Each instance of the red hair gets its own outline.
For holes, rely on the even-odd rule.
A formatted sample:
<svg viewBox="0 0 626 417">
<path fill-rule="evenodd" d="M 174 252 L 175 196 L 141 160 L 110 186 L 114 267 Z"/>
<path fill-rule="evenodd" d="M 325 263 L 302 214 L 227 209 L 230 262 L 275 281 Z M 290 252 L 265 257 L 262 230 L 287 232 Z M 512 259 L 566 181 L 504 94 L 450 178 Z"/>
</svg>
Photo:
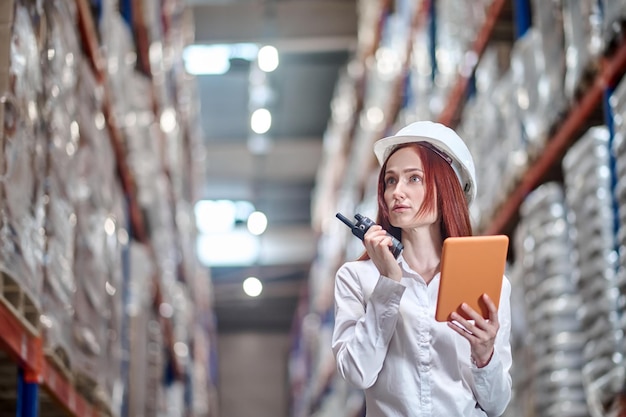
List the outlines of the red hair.
<svg viewBox="0 0 626 417">
<path fill-rule="evenodd" d="M 418 215 L 434 212 L 436 210 L 439 214 L 442 241 L 449 237 L 472 236 L 472 229 L 467 201 L 458 178 L 451 165 L 429 148 L 417 142 L 399 144 L 391 153 L 389 157 L 401 148 L 413 148 L 421 160 L 424 170 L 424 182 L 425 192 L 424 201 L 419 210 Z M 391 225 L 389 220 L 388 209 L 384 199 L 385 185 L 385 175 L 388 158 L 381 168 L 378 178 L 377 196 L 378 210 L 376 222 L 396 238 L 401 240 L 402 234 L 401 229 Z M 369 259 L 367 251 L 358 259 L 362 260 Z"/>
</svg>

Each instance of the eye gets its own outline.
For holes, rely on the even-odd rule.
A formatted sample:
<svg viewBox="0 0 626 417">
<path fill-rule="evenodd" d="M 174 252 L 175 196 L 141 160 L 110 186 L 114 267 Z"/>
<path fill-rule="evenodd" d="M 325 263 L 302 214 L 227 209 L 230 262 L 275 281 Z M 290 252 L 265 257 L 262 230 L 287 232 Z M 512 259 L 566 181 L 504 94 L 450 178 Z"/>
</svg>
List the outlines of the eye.
<svg viewBox="0 0 626 417">
<path fill-rule="evenodd" d="M 411 175 L 409 179 L 410 182 L 421 182 L 422 180 L 422 178 L 418 175 Z"/>
<path fill-rule="evenodd" d="M 387 177 L 384 182 L 385 182 L 385 185 L 390 186 L 396 184 L 396 179 L 393 177 Z"/>
</svg>

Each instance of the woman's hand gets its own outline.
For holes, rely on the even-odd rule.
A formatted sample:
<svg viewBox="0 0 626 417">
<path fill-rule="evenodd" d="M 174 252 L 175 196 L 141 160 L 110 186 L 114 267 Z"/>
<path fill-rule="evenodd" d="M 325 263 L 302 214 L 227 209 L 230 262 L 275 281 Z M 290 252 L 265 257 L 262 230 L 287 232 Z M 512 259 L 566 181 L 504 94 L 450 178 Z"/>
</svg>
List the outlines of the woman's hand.
<svg viewBox="0 0 626 417">
<path fill-rule="evenodd" d="M 372 225 L 364 236 L 363 242 L 368 254 L 381 274 L 389 278 L 400 282 L 402 275 L 401 268 L 390 250 L 392 243 L 392 239 L 388 236 L 386 231 L 379 225 Z"/>
<path fill-rule="evenodd" d="M 464 319 L 461 315 L 456 312 L 451 313 L 451 320 L 447 324 L 454 330 L 469 341 L 471 348 L 471 355 L 474 362 L 478 368 L 482 368 L 488 364 L 493 354 L 496 335 L 499 329 L 498 314 L 497 308 L 487 294 L 483 294 L 482 298 L 488 308 L 489 314 L 489 319 L 484 319 L 480 314 L 464 303 L 461 307 L 464 311 L 474 322 Z"/>
</svg>

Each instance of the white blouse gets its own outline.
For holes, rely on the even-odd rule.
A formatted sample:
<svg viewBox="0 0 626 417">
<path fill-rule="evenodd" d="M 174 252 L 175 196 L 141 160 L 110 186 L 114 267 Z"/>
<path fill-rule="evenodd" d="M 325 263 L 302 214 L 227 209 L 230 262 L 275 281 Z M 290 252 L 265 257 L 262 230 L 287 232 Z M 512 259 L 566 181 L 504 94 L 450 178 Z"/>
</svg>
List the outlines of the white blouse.
<svg viewBox="0 0 626 417">
<path fill-rule="evenodd" d="M 494 353 L 488 365 L 479 369 L 471 363 L 469 342 L 447 326 L 446 322 L 437 322 L 434 318 L 440 279 L 438 273 L 427 286 L 421 276 L 412 270 L 400 255 L 399 261 L 403 271 L 403 278 L 398 282 L 380 275 L 372 260 L 347 262 L 337 271 L 335 285 L 335 319 L 332 346 L 340 375 L 353 385 L 365 391 L 367 417 L 452 416 L 498 416 L 503 414 L 511 398 L 511 349 L 509 340 L 511 327 L 510 306 L 511 284 L 504 276 L 498 312 L 500 326 L 496 339 Z"/>
</svg>

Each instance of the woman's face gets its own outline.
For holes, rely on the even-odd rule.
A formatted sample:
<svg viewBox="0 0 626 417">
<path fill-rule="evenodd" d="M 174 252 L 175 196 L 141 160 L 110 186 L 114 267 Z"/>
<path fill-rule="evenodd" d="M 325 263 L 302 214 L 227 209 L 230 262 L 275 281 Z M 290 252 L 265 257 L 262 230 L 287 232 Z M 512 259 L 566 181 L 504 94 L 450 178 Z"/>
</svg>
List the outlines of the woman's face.
<svg viewBox="0 0 626 417">
<path fill-rule="evenodd" d="M 384 180 L 385 188 L 384 197 L 389 213 L 389 219 L 392 226 L 403 229 L 414 228 L 422 226 L 430 226 L 436 222 L 438 216 L 436 212 L 418 214 L 425 198 L 424 169 L 421 159 L 415 149 L 411 147 L 406 147 L 398 150 L 390 156 L 387 162 Z"/>
</svg>

